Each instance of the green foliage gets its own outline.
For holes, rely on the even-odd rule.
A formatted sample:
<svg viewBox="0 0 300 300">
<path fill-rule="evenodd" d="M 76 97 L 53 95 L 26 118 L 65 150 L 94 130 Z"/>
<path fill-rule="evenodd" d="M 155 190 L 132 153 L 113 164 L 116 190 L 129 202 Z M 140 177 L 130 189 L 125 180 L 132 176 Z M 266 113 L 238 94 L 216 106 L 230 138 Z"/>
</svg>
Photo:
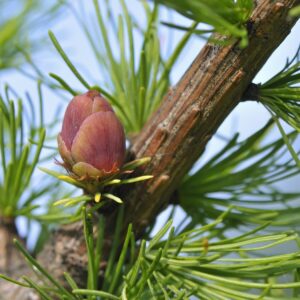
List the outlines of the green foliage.
<svg viewBox="0 0 300 300">
<path fill-rule="evenodd" d="M 56 119 L 49 123 L 44 124 L 43 107 L 43 97 L 41 85 L 39 82 L 37 91 L 38 97 L 37 102 L 28 94 L 23 98 L 18 95 L 10 86 L 6 85 L 3 93 L 0 97 L 0 163 L 1 167 L 0 180 L 0 219 L 5 218 L 9 218 L 12 220 L 19 216 L 25 216 L 27 221 L 26 238 L 30 235 L 33 221 L 38 221 L 42 223 L 40 235 L 33 250 L 34 254 L 40 251 L 49 234 L 49 227 L 45 224 L 53 222 L 53 214 L 60 220 L 65 220 L 66 214 L 60 209 L 53 207 L 52 202 L 60 195 L 66 197 L 68 192 L 62 187 L 60 182 L 51 180 L 48 176 L 43 176 L 36 174 L 36 166 L 40 163 L 49 161 L 53 156 L 53 152 L 48 150 L 43 151 L 46 135 L 45 126 L 48 130 L 50 134 L 57 121 Z M 38 104 L 37 108 L 34 103 Z"/>
<path fill-rule="evenodd" d="M 300 64 L 299 59 L 300 47 L 295 55 L 291 60 L 287 60 L 286 64 L 283 69 L 266 82 L 259 87 L 259 101 L 264 104 L 267 109 L 273 113 L 277 117 L 283 120 L 300 133 L 300 86 L 299 88 L 300 80 Z"/>
<path fill-rule="evenodd" d="M 299 16 L 300 14 L 300 5 L 297 6 L 290 10 L 290 15 L 293 17 Z"/>
<path fill-rule="evenodd" d="M 245 25 L 253 9 L 253 0 L 247 0 L 236 1 L 232 0 L 212 0 L 208 1 L 202 0 L 187 0 L 183 1 L 177 0 L 153 0 L 156 2 L 175 10 L 186 17 L 199 23 L 203 23 L 212 27 L 211 29 L 194 29 L 193 32 L 202 35 L 204 34 L 217 32 L 230 38 L 240 39 L 240 47 L 246 47 L 248 43 L 248 34 Z M 168 26 L 179 29 L 187 30 L 189 28 L 176 24 L 172 24 L 167 22 L 163 22 Z"/>
<path fill-rule="evenodd" d="M 49 23 L 51 20 L 56 18 L 58 14 L 60 6 L 58 2 L 48 5 L 39 0 L 24 0 L 20 1 L 12 0 L 2 0 L 0 4 L 0 70 L 18 66 L 25 61 L 23 54 L 21 53 L 28 52 L 36 52 L 37 47 L 41 47 L 42 37 L 35 33 L 37 28 L 38 28 L 44 23 Z"/>
<path fill-rule="evenodd" d="M 168 56 L 167 60 L 163 59 L 163 54 L 160 45 L 159 32 L 157 27 L 159 12 L 156 6 L 152 9 L 144 2 L 143 3 L 147 26 L 144 28 L 134 21 L 126 5 L 124 0 L 119 0 L 123 10 L 123 14 L 116 17 L 107 3 L 100 6 L 97 0 L 93 0 L 97 21 L 96 33 L 94 28 L 89 28 L 86 17 L 81 10 L 81 15 L 69 5 L 86 35 L 89 43 L 101 70 L 101 77 L 105 78 L 102 85 L 98 81 L 91 84 L 84 78 L 71 61 L 52 32 L 48 33 L 55 47 L 67 65 L 85 89 L 95 89 L 102 93 L 113 105 L 128 134 L 138 133 L 151 114 L 158 106 L 170 85 L 170 71 L 190 37 L 192 32 L 187 32 Z M 57 74 L 50 74 L 52 78 L 56 80 L 61 87 L 73 95 L 79 93 Z M 137 51 L 136 40 L 142 36 L 142 47 Z M 118 56 L 114 53 L 117 46 Z"/>
<path fill-rule="evenodd" d="M 297 258 L 299 251 L 286 255 L 287 261 L 280 255 L 269 255 L 263 258 L 254 258 L 256 251 L 263 249 L 269 249 L 278 244 L 297 239 L 296 235 L 292 233 L 265 235 L 258 234 L 259 228 L 241 235 L 229 238 L 223 237 L 222 229 L 218 228 L 226 217 L 226 212 L 212 223 L 196 229 L 188 230 L 178 233 L 172 228 L 167 239 L 162 239 L 171 225 L 171 221 L 167 223 L 149 243 L 146 247 L 142 244 L 138 257 L 134 265 L 125 277 L 125 283 L 122 289 L 122 299 L 187 299 L 192 295 L 197 299 L 252 299 L 264 295 L 265 299 L 277 299 L 273 291 L 280 288 L 281 292 L 286 288 L 298 287 L 299 283 L 289 282 L 281 284 L 276 280 L 287 271 L 297 270 Z M 258 289 L 255 293 L 252 289 Z"/>
<path fill-rule="evenodd" d="M 81 213 L 84 206 L 88 205 L 87 213 L 91 214 L 98 211 L 109 202 L 112 201 L 119 204 L 123 204 L 122 199 L 108 191 L 108 188 L 115 187 L 122 185 L 135 183 L 153 178 L 153 175 L 145 175 L 134 177 L 128 177 L 128 174 L 134 173 L 135 168 L 148 163 L 150 160 L 149 156 L 144 158 L 138 159 L 124 164 L 120 171 L 102 180 L 88 179 L 84 181 L 77 179 L 73 176 L 64 174 L 41 167 L 39 169 L 47 174 L 52 176 L 61 182 L 65 182 L 81 189 L 84 194 L 79 196 L 68 195 L 64 195 L 64 199 L 56 200 L 50 208 L 52 212 L 50 211 L 46 214 L 35 217 L 39 220 L 45 222 L 58 222 L 66 224 L 81 220 Z M 63 206 L 63 210 L 54 210 L 59 206 Z"/>
<path fill-rule="evenodd" d="M 45 137 L 45 130 L 43 127 L 43 118 L 41 113 L 39 116 L 39 124 L 36 123 L 35 111 L 32 102 L 29 102 L 31 111 L 25 111 L 22 100 L 14 101 L 11 98 L 11 90 L 7 85 L 4 97 L 0 96 L 0 111 L 2 116 L 0 120 L 0 141 L 1 153 L 0 158 L 2 169 L 0 188 L 0 214 L 9 217 L 16 216 L 21 214 L 26 215 L 30 215 L 32 210 L 36 208 L 32 203 L 34 199 L 31 194 L 24 202 L 22 209 L 18 208 L 19 201 L 24 192 L 29 185 L 34 170 L 38 162 L 44 141 Z M 27 140 L 35 140 L 38 139 L 37 145 L 30 144 Z M 35 193 L 48 192 L 49 188 L 44 191 L 41 189 Z M 29 118 L 28 123 L 24 118 Z M 40 100 L 40 106 L 43 104 Z"/>
<path fill-rule="evenodd" d="M 71 175 L 67 175 L 63 174 L 44 168 L 39 168 L 44 172 L 60 180 L 82 189 L 84 191 L 84 195 L 76 197 L 70 197 L 58 200 L 53 205 L 64 205 L 65 207 L 69 207 L 78 206 L 78 204 L 84 205 L 89 202 L 91 203 L 95 202 L 98 203 L 97 207 L 98 209 L 107 202 L 102 198 L 107 199 L 114 201 L 119 204 L 123 203 L 122 199 L 104 190 L 108 187 L 114 186 L 114 187 L 126 184 L 130 184 L 146 180 L 153 178 L 153 175 L 144 175 L 135 177 L 125 178 L 121 178 L 126 174 L 130 174 L 134 172 L 134 169 L 142 165 L 147 164 L 150 160 L 149 156 L 144 158 L 138 159 L 127 163 L 122 166 L 118 172 L 112 175 L 101 180 L 91 179 L 87 178 L 85 181 L 79 178 L 79 179 Z M 72 215 L 70 221 L 74 221 L 74 217 Z"/>
<path fill-rule="evenodd" d="M 235 205 L 226 218 L 229 227 L 245 224 L 263 224 L 270 221 L 273 226 L 299 226 L 299 216 L 300 208 L 297 202 L 300 196 L 300 192 L 286 192 L 277 188 L 275 184 L 300 173 L 299 166 L 289 156 L 288 150 L 282 138 L 266 143 L 266 139 L 273 123 L 269 122 L 266 126 L 245 140 L 239 142 L 237 133 L 224 147 L 195 173 L 186 177 L 179 189 L 180 197 L 180 204 L 189 216 L 193 218 L 195 224 L 203 223 L 208 219 L 212 219 L 232 205 Z M 292 142 L 297 136 L 297 131 L 286 136 Z"/>
<path fill-rule="evenodd" d="M 104 248 L 104 223 L 101 217 L 95 230 L 91 217 L 84 208 L 82 214 L 88 259 L 88 268 L 87 289 L 79 289 L 75 282 L 68 273 L 64 274 L 70 289 L 67 289 L 47 272 L 35 259 L 31 257 L 19 242 L 15 241 L 17 247 L 24 256 L 30 266 L 34 268 L 39 281 L 23 275 L 21 282 L 0 274 L 0 278 L 25 287 L 35 289 L 42 299 L 102 299 L 187 299 L 192 296 L 196 299 L 232 299 L 243 300 L 260 298 L 269 300 L 282 299 L 288 290 L 293 292 L 293 297 L 287 299 L 298 299 L 300 283 L 290 280 L 280 281 L 288 274 L 293 273 L 297 278 L 299 265 L 300 251 L 281 254 L 272 254 L 278 245 L 298 242 L 298 236 L 292 231 L 275 234 L 262 234 L 258 232 L 266 228 L 266 224 L 240 235 L 225 237 L 223 224 L 229 211 L 225 212 L 213 222 L 198 228 L 177 232 L 170 221 L 149 241 L 142 240 L 137 249 L 131 226 L 129 227 L 121 250 L 118 255 L 118 250 L 123 214 L 122 208 L 117 219 L 116 230 L 102 283 L 99 288 L 97 278 Z M 259 256 L 261 250 L 268 250 L 268 255 L 263 257 Z"/>
<path fill-rule="evenodd" d="M 34 179 L 34 172 L 38 163 L 49 160 L 53 153 L 41 155 L 45 139 L 45 134 L 43 110 L 43 97 L 40 83 L 38 84 L 38 92 L 39 106 L 36 110 L 32 99 L 27 93 L 25 101 L 10 87 L 6 85 L 4 96 L 0 95 L 0 162 L 1 166 L 0 185 L 0 216 L 10 217 L 25 216 L 30 219 L 37 219 L 43 215 L 34 214 L 34 210 L 42 205 L 37 201 L 42 198 L 49 201 L 48 206 L 53 201 L 55 196 L 52 192 L 55 192 L 59 196 L 60 186 L 59 182 L 54 182 L 43 176 L 38 180 Z M 45 124 L 50 129 L 54 124 Z M 34 186 L 32 183 L 33 179 L 35 182 Z M 53 209 L 49 207 L 49 212 Z"/>
<path fill-rule="evenodd" d="M 300 161 L 297 154 L 289 140 L 279 120 L 283 120 L 299 133 L 300 131 L 300 86 L 299 88 L 300 80 L 300 65 L 299 58 L 300 46 L 291 60 L 287 60 L 286 64 L 283 69 L 262 85 L 259 85 L 259 92 L 258 99 L 267 109 L 270 113 L 278 128 L 289 150 L 291 155 L 300 168 Z"/>
</svg>

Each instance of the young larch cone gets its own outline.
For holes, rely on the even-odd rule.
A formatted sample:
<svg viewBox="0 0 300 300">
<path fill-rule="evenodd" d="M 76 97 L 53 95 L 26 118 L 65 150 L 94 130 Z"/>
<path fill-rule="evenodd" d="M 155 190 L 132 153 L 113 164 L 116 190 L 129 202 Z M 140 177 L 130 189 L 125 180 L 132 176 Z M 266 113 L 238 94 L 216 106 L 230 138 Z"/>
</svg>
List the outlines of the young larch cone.
<svg viewBox="0 0 300 300">
<path fill-rule="evenodd" d="M 63 121 L 62 129 L 58 137 L 58 148 L 66 169 L 79 177 L 100 179 L 110 175 L 116 173 L 124 163 L 125 155 L 125 136 L 123 127 L 114 112 L 110 104 L 96 91 L 90 91 L 81 95 L 75 96 L 69 104 L 66 110 Z"/>
</svg>

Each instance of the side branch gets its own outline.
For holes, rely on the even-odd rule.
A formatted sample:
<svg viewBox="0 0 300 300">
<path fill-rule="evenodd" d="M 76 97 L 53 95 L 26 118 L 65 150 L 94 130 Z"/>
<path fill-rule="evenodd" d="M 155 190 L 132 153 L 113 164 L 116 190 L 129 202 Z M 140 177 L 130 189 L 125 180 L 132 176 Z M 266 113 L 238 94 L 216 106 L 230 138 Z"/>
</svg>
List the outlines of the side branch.
<svg viewBox="0 0 300 300">
<path fill-rule="evenodd" d="M 128 191 L 121 196 L 126 204 L 126 208 L 124 228 L 126 229 L 128 224 L 132 223 L 137 235 L 141 234 L 147 225 L 151 223 L 158 213 L 168 202 L 171 195 L 182 179 L 202 153 L 207 143 L 223 121 L 238 103 L 242 97 L 243 93 L 269 57 L 288 34 L 297 20 L 288 17 L 288 10 L 300 2 L 295 0 L 284 0 L 278 1 L 260 0 L 251 17 L 251 32 L 249 32 L 249 47 L 239 50 L 238 43 L 224 47 L 219 45 L 207 44 L 202 50 L 177 85 L 169 91 L 160 107 L 143 129 L 132 146 L 132 151 L 137 158 L 151 155 L 152 159 L 145 172 L 155 176 L 153 180 L 138 184 L 135 188 Z M 112 222 L 108 227 L 113 229 L 114 225 Z"/>
</svg>

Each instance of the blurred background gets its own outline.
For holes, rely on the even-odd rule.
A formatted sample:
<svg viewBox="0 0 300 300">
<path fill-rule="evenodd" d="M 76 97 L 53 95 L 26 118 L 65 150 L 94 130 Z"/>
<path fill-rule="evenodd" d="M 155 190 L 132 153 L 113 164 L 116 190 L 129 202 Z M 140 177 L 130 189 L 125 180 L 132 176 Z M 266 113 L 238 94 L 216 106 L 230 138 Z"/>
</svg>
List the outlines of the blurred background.
<svg viewBox="0 0 300 300">
<path fill-rule="evenodd" d="M 92 0 L 79 0 L 66 2 L 46 1 L 10 1 L 0 0 L 0 16 L 3 21 L 14 16 L 23 22 L 17 22 L 10 27 L 22 28 L 6 52 L 17 59 L 8 64 L 9 54 L 4 60 L 0 74 L 0 90 L 3 92 L 7 83 L 21 96 L 29 93 L 36 104 L 38 101 L 37 83 L 36 78 L 42 77 L 53 82 L 48 73 L 58 74 L 75 90 L 85 92 L 85 90 L 65 64 L 50 41 L 48 34 L 48 29 L 53 32 L 70 59 L 86 78 L 102 87 L 107 80 L 106 76 L 94 55 L 79 19 L 91 28 L 95 25 L 95 13 Z M 234 133 L 239 132 L 241 140 L 262 128 L 270 117 L 268 112 L 261 104 L 251 101 L 240 103 L 221 126 L 216 136 L 212 138 L 203 156 L 191 172 L 195 171 L 202 164 L 215 154 L 224 144 L 224 137 L 230 138 Z M 300 26 L 299 21 L 288 37 L 274 53 L 253 81 L 262 84 L 283 68 L 287 59 L 294 56 L 299 46 Z M 50 89 L 46 84 L 42 84 L 45 114 L 45 122 L 51 123 L 55 118 L 62 118 L 65 107 L 72 98 L 69 94 L 59 91 Z M 178 59 L 171 73 L 171 85 L 176 84 L 206 42 L 204 38 L 193 36 Z M 170 29 L 164 25 L 160 25 L 160 46 L 166 59 L 184 33 L 180 30 Z M 126 2 L 137 23 L 146 26 L 146 19 L 142 3 L 136 0 L 128 0 Z M 188 27 L 192 22 L 182 16 L 165 8 L 160 8 L 160 21 L 171 21 Z M 299 187 L 299 177 L 294 177 L 280 183 L 282 189 L 292 191 Z M 29 246 L 34 244 L 40 228 L 37 224 L 33 222 L 28 241 Z M 27 229 L 25 217 L 18 217 L 18 228 L 21 234 L 25 236 Z M 122 12 L 120 1 L 112 0 L 110 4 L 116 16 Z M 142 40 L 138 32 L 134 32 L 137 51 L 141 48 Z M 279 129 L 273 128 L 271 139 L 280 137 Z M 53 168 L 55 156 L 45 164 L 48 168 Z M 60 123 L 52 131 L 57 134 L 60 130 Z M 98 36 L 92 34 L 91 37 L 97 45 Z M 168 215 L 168 211 L 161 214 L 161 221 Z M 117 57 L 119 48 L 116 42 L 115 53 Z M 55 139 L 47 143 L 55 147 Z M 113 29 L 107 26 L 108 37 Z M 21 49 L 17 49 L 17 44 L 21 39 Z M 102 8 L 100 0 L 100 9 L 105 9 L 104 0 Z M 288 126 L 284 126 L 287 132 L 291 131 Z M 31 57 L 26 57 L 27 52 L 31 53 Z M 25 50 L 23 54 L 19 54 L 21 50 Z M 27 9 L 31 11 L 27 15 Z M 36 171 L 38 177 L 40 171 Z M 159 226 L 154 228 L 154 232 Z"/>
</svg>

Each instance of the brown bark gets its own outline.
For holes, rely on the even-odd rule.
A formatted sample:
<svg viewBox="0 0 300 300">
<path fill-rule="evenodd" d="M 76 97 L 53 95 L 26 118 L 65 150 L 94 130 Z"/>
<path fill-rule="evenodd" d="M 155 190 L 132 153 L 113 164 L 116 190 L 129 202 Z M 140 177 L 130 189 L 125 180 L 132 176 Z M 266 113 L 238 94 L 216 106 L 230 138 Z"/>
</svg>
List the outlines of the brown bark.
<svg viewBox="0 0 300 300">
<path fill-rule="evenodd" d="M 296 20 L 288 18 L 288 10 L 300 1 L 284 0 L 279 1 L 261 0 L 253 12 L 250 20 L 249 45 L 246 49 L 240 49 L 237 43 L 225 47 L 216 45 L 208 44 L 204 47 L 176 86 L 170 90 L 158 110 L 149 121 L 136 139 L 132 147 L 133 152 L 137 158 L 148 156 L 153 158 L 145 170 L 145 173 L 154 175 L 153 180 L 138 184 L 123 195 L 126 205 L 124 228 L 131 222 L 137 235 L 141 234 L 146 226 L 152 222 L 161 208 L 168 203 L 169 197 L 203 151 L 207 143 L 223 121 L 239 102 L 244 92 L 254 77 L 269 57 L 289 33 Z M 108 228 L 113 228 L 113 222 Z"/>
<path fill-rule="evenodd" d="M 14 245 L 13 240 L 19 237 L 15 226 L 14 219 L 0 217 L 0 274 L 4 274 L 4 275 L 13 277 L 18 280 L 22 275 L 28 275 L 32 276 L 33 272 L 29 269 L 23 256 L 19 253 Z M 36 300 L 39 298 L 30 290 L 17 286 L 13 285 L 10 283 L 0 279 L 0 300 L 17 299 Z"/>
<path fill-rule="evenodd" d="M 282 0 L 278 1 L 260 0 L 251 17 L 251 29 L 249 33 L 249 46 L 243 50 L 238 47 L 238 43 L 227 46 L 222 46 L 207 44 L 201 51 L 185 74 L 175 87 L 169 91 L 158 110 L 151 118 L 137 137 L 131 149 L 136 157 L 152 156 L 152 160 L 143 172 L 155 175 L 153 180 L 137 184 L 122 194 L 125 204 L 125 209 L 124 231 L 128 224 L 133 222 L 134 230 L 139 237 L 146 226 L 154 220 L 160 210 L 168 203 L 170 196 L 179 184 L 182 178 L 188 171 L 203 151 L 207 143 L 223 121 L 239 102 L 243 93 L 254 77 L 272 53 L 289 33 L 296 21 L 287 17 L 289 8 L 300 3 L 300 0 Z M 66 227 L 54 234 L 41 256 L 44 263 L 53 269 L 59 270 L 59 273 L 69 269 L 82 264 L 75 260 L 81 257 L 80 250 L 83 246 L 83 240 L 77 238 L 72 228 Z M 107 217 L 108 236 L 113 234 L 115 218 L 110 212 Z M 73 245 L 73 252 L 78 252 L 71 264 L 69 259 L 62 259 L 70 256 L 70 249 L 69 245 Z M 83 270 L 79 267 L 78 272 L 79 279 Z M 58 244 L 64 246 L 58 248 Z M 80 233 L 80 225 L 78 229 Z"/>
</svg>

